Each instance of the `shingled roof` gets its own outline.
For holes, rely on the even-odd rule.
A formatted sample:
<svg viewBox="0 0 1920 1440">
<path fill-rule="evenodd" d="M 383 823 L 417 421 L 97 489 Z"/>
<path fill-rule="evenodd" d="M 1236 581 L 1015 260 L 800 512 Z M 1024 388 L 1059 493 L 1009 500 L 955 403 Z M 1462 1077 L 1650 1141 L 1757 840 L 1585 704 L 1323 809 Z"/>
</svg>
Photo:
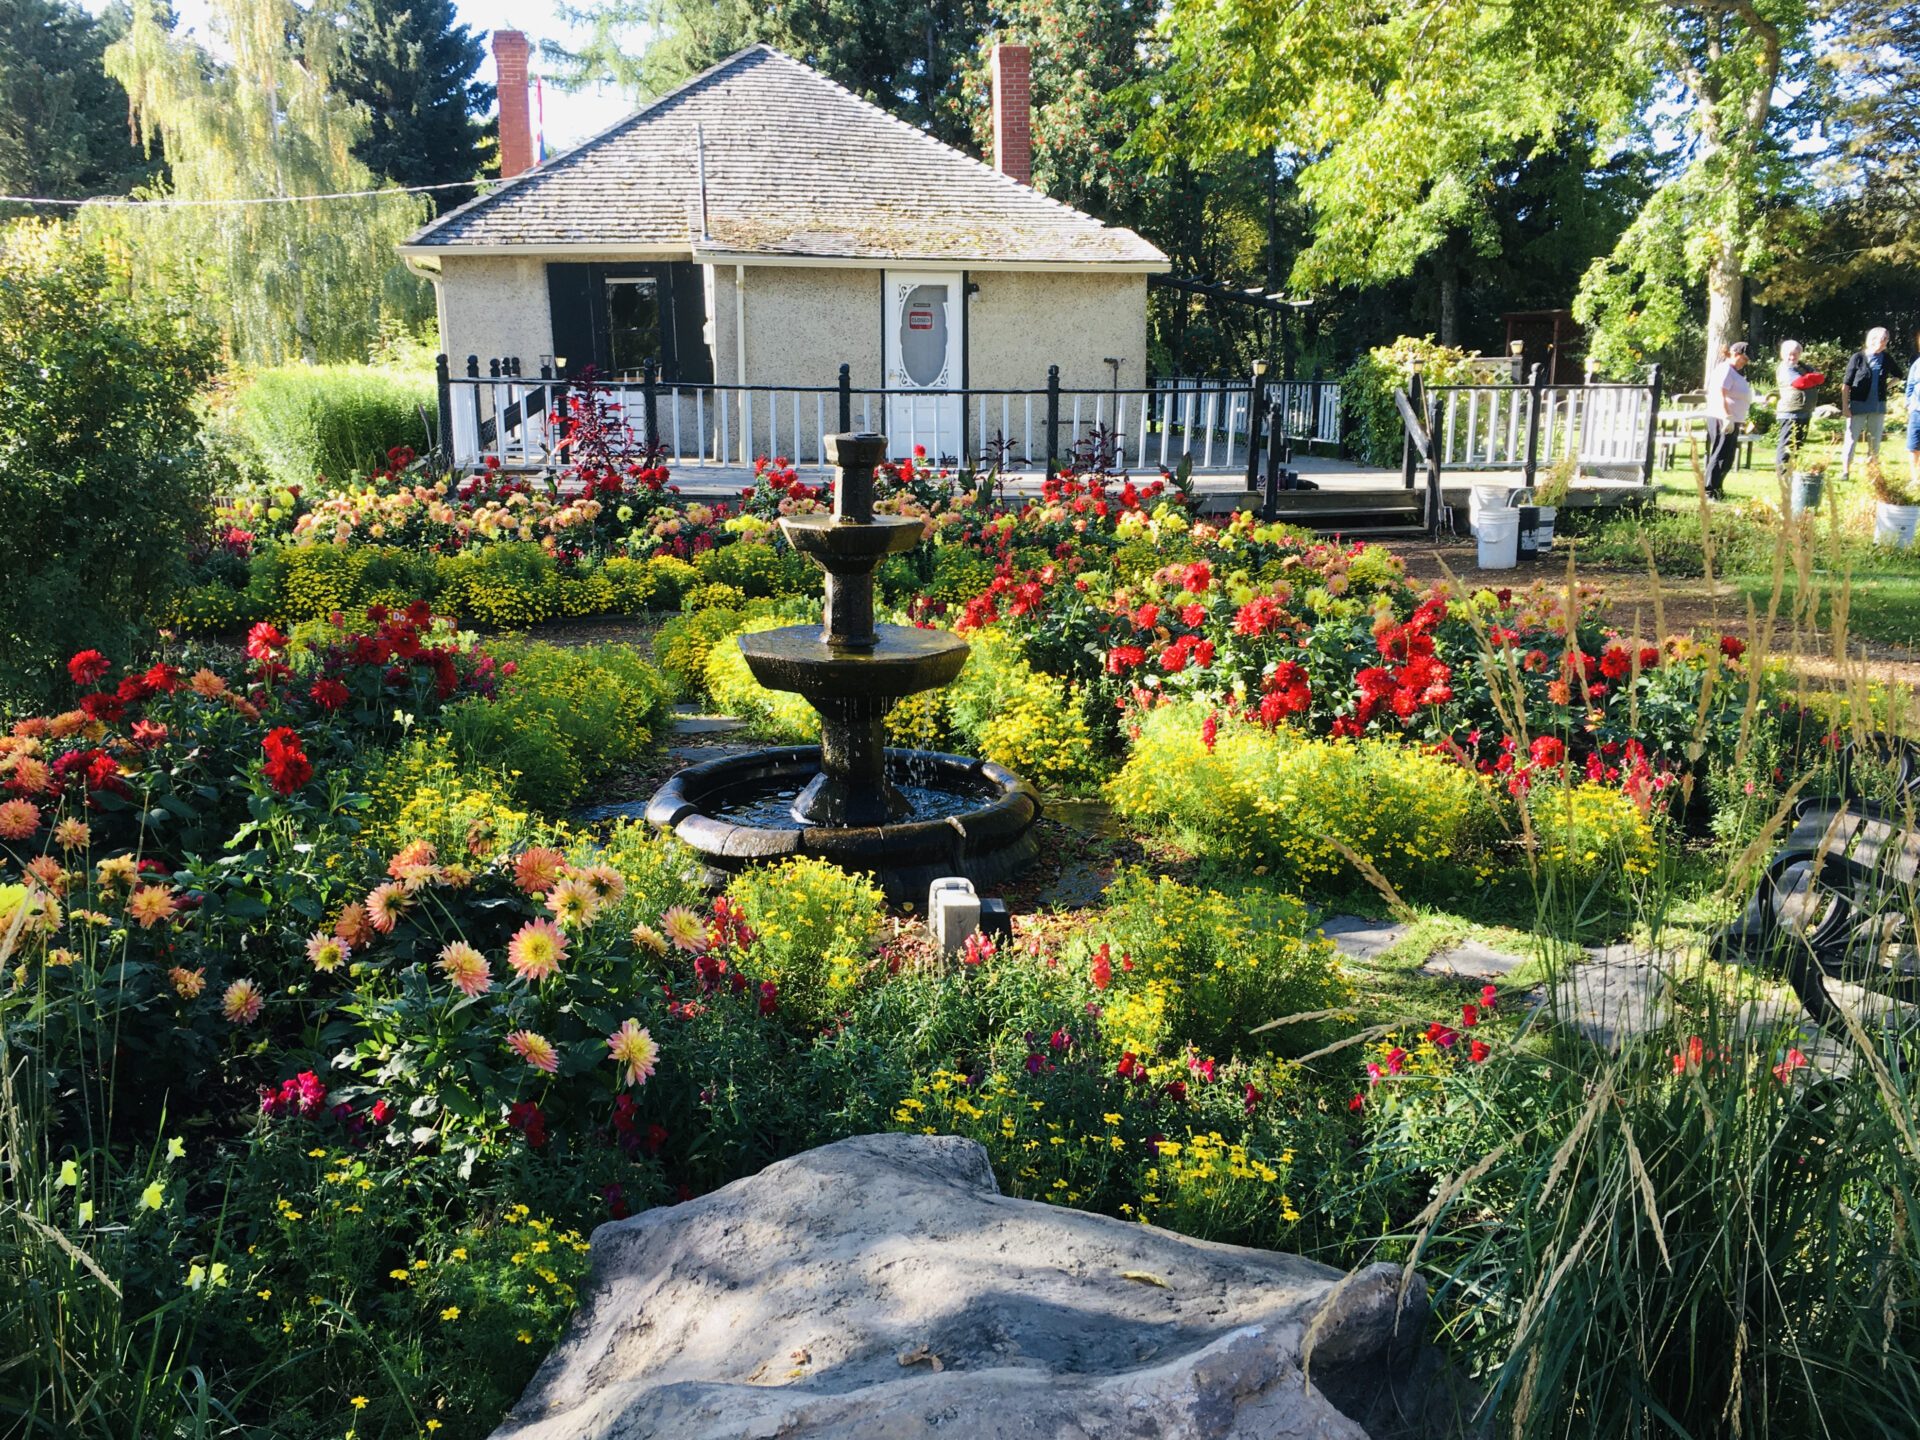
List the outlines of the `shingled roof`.
<svg viewBox="0 0 1920 1440">
<path fill-rule="evenodd" d="M 442 217 L 413 236 L 401 249 L 421 255 L 482 251 L 676 250 L 699 258 L 796 257 L 1166 269 L 1166 256 L 1141 237 L 1061 204 L 923 133 L 780 51 L 759 44 L 739 52 L 588 141 Z M 706 178 L 706 232 L 703 237 L 695 126 L 701 129 Z"/>
</svg>

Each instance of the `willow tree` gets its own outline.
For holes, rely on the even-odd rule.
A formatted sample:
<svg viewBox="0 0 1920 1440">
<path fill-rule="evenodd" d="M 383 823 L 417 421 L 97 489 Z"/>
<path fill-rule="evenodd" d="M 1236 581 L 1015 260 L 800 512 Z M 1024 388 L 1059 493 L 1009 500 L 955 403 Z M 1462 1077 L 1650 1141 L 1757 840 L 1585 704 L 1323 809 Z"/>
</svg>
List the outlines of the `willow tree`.
<svg viewBox="0 0 1920 1440">
<path fill-rule="evenodd" d="M 1278 146 L 1300 155 L 1299 189 L 1315 208 L 1315 240 L 1295 264 L 1297 287 L 1377 283 L 1407 274 L 1418 259 L 1463 235 L 1475 249 L 1486 244 L 1485 216 L 1500 165 L 1517 155 L 1588 143 L 1604 156 L 1628 145 L 1652 143 L 1663 153 L 1648 200 L 1613 252 L 1590 269 L 1577 306 L 1596 325 L 1595 350 L 1616 365 L 1673 345 L 1684 328 L 1692 287 L 1704 289 L 1708 353 L 1738 334 L 1741 279 L 1765 258 L 1768 197 L 1788 180 L 1776 163 L 1776 96 L 1806 67 L 1811 0 L 1422 0 L 1386 7 L 1364 0 L 1295 5 L 1278 0 L 1174 0 L 1167 23 L 1176 58 L 1151 136 L 1167 154 L 1194 147 L 1250 152 Z"/>
<path fill-rule="evenodd" d="M 417 323 L 429 309 L 424 286 L 402 267 L 393 248 L 428 213 L 425 201 L 400 191 L 333 199 L 311 198 L 374 190 L 378 182 L 352 151 L 367 129 L 365 112 L 328 87 L 338 34 L 329 24 L 286 0 L 214 0 L 211 19 L 224 53 L 218 56 L 172 31 L 169 12 L 161 0 L 135 0 L 129 31 L 106 54 L 107 71 L 126 88 L 141 136 L 164 143 L 172 184 L 141 197 L 190 204 L 86 207 L 88 226 L 122 233 L 137 260 L 136 285 L 190 289 L 223 333 L 232 358 L 245 364 L 361 359 L 386 321 Z"/>
</svg>

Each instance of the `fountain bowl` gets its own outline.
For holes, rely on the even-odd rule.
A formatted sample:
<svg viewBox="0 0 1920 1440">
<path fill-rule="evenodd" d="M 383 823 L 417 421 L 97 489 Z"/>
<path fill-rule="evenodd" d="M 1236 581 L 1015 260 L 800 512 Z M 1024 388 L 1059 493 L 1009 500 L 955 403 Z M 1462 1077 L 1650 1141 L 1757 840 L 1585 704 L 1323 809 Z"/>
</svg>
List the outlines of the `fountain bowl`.
<svg viewBox="0 0 1920 1440">
<path fill-rule="evenodd" d="M 945 814 L 870 826 L 802 825 L 783 818 L 779 823 L 740 823 L 725 812 L 751 809 L 784 817 L 790 795 L 798 795 L 821 773 L 822 751 L 817 745 L 768 749 L 693 765 L 672 776 L 651 799 L 645 817 L 656 828 L 671 831 L 703 860 L 706 882 L 716 887 L 750 865 L 806 855 L 871 875 L 895 904 L 923 897 L 934 879 L 962 875 L 981 887 L 999 884 L 1033 859 L 1039 849 L 1032 829 L 1042 807 L 1030 783 L 991 761 L 916 750 L 887 749 L 887 775 L 894 785 L 943 798 Z"/>
</svg>

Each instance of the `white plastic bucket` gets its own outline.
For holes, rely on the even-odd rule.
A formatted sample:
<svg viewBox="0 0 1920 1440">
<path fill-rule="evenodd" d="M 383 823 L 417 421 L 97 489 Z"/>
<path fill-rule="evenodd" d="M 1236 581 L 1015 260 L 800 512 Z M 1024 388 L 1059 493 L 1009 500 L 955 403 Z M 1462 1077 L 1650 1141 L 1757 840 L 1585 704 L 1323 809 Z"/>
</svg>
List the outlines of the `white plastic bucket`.
<svg viewBox="0 0 1920 1440">
<path fill-rule="evenodd" d="M 1891 505 L 1880 501 L 1876 506 L 1874 541 L 1879 546 L 1903 549 L 1913 548 L 1917 526 L 1920 522 L 1920 505 Z"/>
<path fill-rule="evenodd" d="M 1472 485 L 1469 495 L 1469 534 L 1478 537 L 1481 517 L 1488 511 L 1506 508 L 1513 488 L 1509 485 L 1483 485 Z"/>
<path fill-rule="evenodd" d="M 1482 513 L 1477 534 L 1478 548 L 1477 562 L 1480 569 L 1509 569 L 1518 566 L 1517 552 L 1520 516 L 1517 509 L 1488 509 Z"/>
</svg>

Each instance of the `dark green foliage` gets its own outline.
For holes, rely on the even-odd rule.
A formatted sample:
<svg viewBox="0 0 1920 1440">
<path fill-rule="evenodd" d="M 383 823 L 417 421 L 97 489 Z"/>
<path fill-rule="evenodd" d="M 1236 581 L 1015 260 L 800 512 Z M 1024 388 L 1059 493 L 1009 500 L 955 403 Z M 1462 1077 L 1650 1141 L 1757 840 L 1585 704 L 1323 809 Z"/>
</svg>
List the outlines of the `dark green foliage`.
<svg viewBox="0 0 1920 1440">
<path fill-rule="evenodd" d="M 261 470 L 277 484 L 311 486 L 319 475 L 342 483 L 357 471 L 365 475 L 386 466 L 387 452 L 398 445 L 424 451 L 428 437 L 421 418 L 423 408 L 429 423 L 436 421 L 437 401 L 431 376 L 362 366 L 296 366 L 265 370 L 241 390 L 234 403 L 233 424 Z"/>
<path fill-rule="evenodd" d="M 106 257 L 56 229 L 23 222 L 0 236 L 0 451 L 0 576 L 0 710 L 49 701 L 64 688 L 63 660 L 88 646 L 122 658 L 131 653 L 140 626 L 159 611 L 179 577 L 188 538 L 206 519 L 209 499 L 206 472 L 194 447 L 197 421 L 193 403 L 212 370 L 210 338 L 186 315 L 164 305 L 130 305 L 118 291 L 122 281 Z"/>
<path fill-rule="evenodd" d="M 473 80 L 485 56 L 482 41 L 456 20 L 452 0 L 349 0 L 344 9 L 341 64 L 332 77 L 335 89 L 368 108 L 371 129 L 354 147 L 354 155 L 378 175 L 403 186 L 441 185 L 477 177 L 485 157 L 482 147 L 489 128 L 481 119 L 494 101 L 494 87 Z M 433 191 L 430 197 L 438 214 L 468 200 L 473 189 Z"/>
<path fill-rule="evenodd" d="M 97 21 L 78 5 L 61 0 L 0 0 L 0 193 L 73 199 L 122 192 L 151 181 L 165 169 L 157 153 L 151 157 L 135 144 L 129 131 L 126 92 L 102 69 L 101 56 L 124 14 L 124 7 Z"/>
<path fill-rule="evenodd" d="M 693 563 L 703 583 L 731 586 L 747 599 L 767 598 L 821 592 L 822 571 L 789 547 L 754 544 L 730 544 L 701 553 Z"/>
</svg>

